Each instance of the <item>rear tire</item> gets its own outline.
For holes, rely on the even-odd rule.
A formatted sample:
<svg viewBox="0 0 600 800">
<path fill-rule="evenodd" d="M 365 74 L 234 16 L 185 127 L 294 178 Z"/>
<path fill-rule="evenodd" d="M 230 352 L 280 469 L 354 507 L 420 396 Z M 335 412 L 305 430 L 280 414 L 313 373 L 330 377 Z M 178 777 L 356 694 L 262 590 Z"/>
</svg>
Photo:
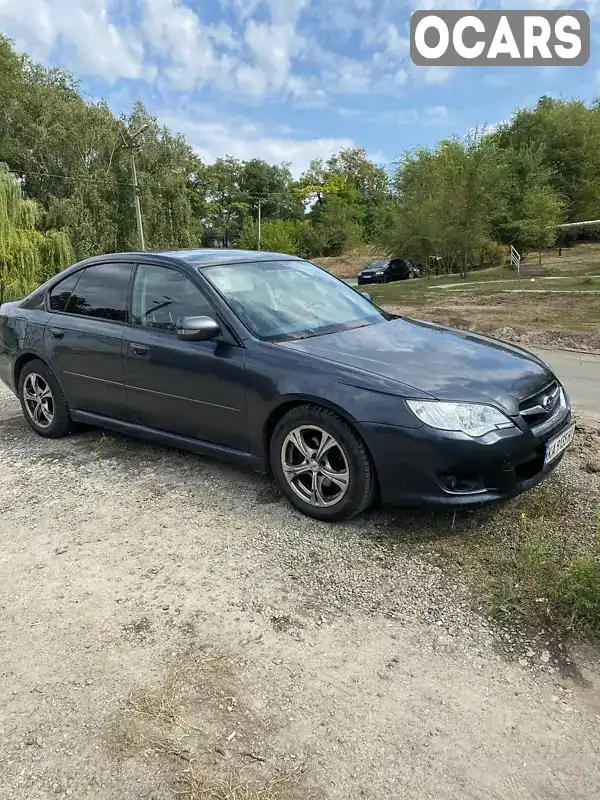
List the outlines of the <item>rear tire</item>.
<svg viewBox="0 0 600 800">
<path fill-rule="evenodd" d="M 337 521 L 351 518 L 363 512 L 374 500 L 376 484 L 374 471 L 367 448 L 352 427 L 334 412 L 312 404 L 308 404 L 293 409 L 280 420 L 273 433 L 270 444 L 270 461 L 272 471 L 279 488 L 293 506 L 307 516 L 326 521 Z"/>
<path fill-rule="evenodd" d="M 68 406 L 61 388 L 53 372 L 43 361 L 37 359 L 27 363 L 21 372 L 18 384 L 18 395 L 24 416 L 28 424 L 38 435 L 48 438 L 57 438 L 67 435 L 71 429 L 72 423 Z"/>
</svg>

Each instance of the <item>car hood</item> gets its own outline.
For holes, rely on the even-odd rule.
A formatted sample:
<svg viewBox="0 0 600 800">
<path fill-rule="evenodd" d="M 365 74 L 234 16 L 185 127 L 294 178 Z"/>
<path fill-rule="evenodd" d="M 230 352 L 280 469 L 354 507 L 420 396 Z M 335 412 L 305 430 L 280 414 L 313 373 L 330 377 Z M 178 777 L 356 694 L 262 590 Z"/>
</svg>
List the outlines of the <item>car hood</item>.
<svg viewBox="0 0 600 800">
<path fill-rule="evenodd" d="M 555 378 L 548 366 L 535 356 L 518 347 L 480 335 L 445 326 L 404 318 L 399 318 L 377 324 L 331 334 L 286 342 L 283 347 L 389 378 L 437 399 L 473 401 L 494 401 L 511 413 L 517 413 L 519 401 L 534 394 L 549 384 Z"/>
</svg>

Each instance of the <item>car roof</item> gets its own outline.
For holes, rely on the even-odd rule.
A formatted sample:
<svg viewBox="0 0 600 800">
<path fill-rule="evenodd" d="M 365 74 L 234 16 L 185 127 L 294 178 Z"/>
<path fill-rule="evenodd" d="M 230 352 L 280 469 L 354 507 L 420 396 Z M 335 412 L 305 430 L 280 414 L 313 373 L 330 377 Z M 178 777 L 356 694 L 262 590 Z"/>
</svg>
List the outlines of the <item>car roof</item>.
<svg viewBox="0 0 600 800">
<path fill-rule="evenodd" d="M 296 256 L 274 252 L 230 249 L 221 248 L 204 248 L 200 249 L 192 249 L 155 252 L 155 255 L 179 259 L 195 266 L 208 266 L 214 264 L 230 263 L 254 261 L 285 260 L 301 260 Z"/>
<path fill-rule="evenodd" d="M 154 251 L 131 251 L 115 252 L 92 256 L 71 265 L 50 278 L 35 290 L 37 291 L 47 289 L 57 284 L 72 273 L 93 265 L 116 261 L 136 262 L 141 261 L 157 264 L 168 262 L 182 266 L 189 272 L 193 272 L 207 266 L 215 266 L 221 264 L 239 264 L 251 262 L 280 261 L 286 261 L 293 262 L 306 260 L 289 254 L 261 251 L 253 251 L 218 248 L 204 248 L 200 249 Z"/>
</svg>

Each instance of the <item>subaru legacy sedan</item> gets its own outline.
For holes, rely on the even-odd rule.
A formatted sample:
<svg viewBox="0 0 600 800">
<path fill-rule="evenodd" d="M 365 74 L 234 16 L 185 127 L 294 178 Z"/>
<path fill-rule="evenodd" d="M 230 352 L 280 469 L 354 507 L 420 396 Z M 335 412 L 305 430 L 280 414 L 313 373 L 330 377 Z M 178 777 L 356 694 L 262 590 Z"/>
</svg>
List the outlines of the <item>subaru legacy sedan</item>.
<svg viewBox="0 0 600 800">
<path fill-rule="evenodd" d="M 567 392 L 546 364 L 521 348 L 471 333 L 388 313 L 351 287 L 310 262 L 281 254 L 215 250 L 190 251 L 112 254 L 85 260 L 60 273 L 24 299 L 0 306 L 0 377 L 19 397 L 26 421 L 38 435 L 55 438 L 69 434 L 75 422 L 98 426 L 221 459 L 271 474 L 290 503 L 305 514 L 325 521 L 354 517 L 372 504 L 461 506 L 505 499 L 536 485 L 557 466 L 575 434 Z"/>
</svg>

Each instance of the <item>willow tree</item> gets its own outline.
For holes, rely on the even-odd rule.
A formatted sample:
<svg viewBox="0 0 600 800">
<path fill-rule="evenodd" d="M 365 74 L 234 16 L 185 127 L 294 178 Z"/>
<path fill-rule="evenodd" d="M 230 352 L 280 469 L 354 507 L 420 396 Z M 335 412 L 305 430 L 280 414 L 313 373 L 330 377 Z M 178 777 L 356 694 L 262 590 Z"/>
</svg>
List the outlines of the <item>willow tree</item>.
<svg viewBox="0 0 600 800">
<path fill-rule="evenodd" d="M 35 202 L 23 199 L 19 183 L 5 164 L 0 163 L 0 301 L 24 296 L 38 285 L 68 265 L 73 259 L 72 249 L 69 241 L 65 234 L 59 231 L 48 231 L 45 235 L 36 229 L 39 213 L 39 207 Z"/>
</svg>

